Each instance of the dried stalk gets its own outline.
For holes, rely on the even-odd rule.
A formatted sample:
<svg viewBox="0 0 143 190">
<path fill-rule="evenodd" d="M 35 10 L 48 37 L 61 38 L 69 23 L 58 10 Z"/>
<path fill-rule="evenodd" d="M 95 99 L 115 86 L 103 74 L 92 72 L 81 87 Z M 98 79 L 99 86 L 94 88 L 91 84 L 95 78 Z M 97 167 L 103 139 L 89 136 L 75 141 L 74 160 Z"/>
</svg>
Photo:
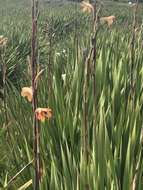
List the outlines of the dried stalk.
<svg viewBox="0 0 143 190">
<path fill-rule="evenodd" d="M 46 37 L 48 41 L 49 46 L 48 51 L 48 99 L 49 101 L 51 97 L 54 97 L 53 89 L 52 89 L 53 73 L 53 64 L 52 66 L 53 59 L 52 54 L 54 43 L 54 33 L 50 31 L 49 21 L 47 21 L 46 27 L 44 32 L 46 33 Z M 53 17 L 52 20 L 53 22 Z"/>
<path fill-rule="evenodd" d="M 74 35 L 74 41 L 76 52 L 76 64 L 78 62 L 79 54 L 79 42 L 78 35 L 79 37 L 78 26 L 78 22 L 76 18 L 75 22 L 75 26 Z M 75 2 L 75 14 L 76 14 L 78 10 L 78 6 Z"/>
<path fill-rule="evenodd" d="M 135 33 L 137 22 L 137 18 L 138 4 L 138 0 L 136 0 L 136 4 L 134 8 L 133 19 L 132 33 L 131 42 L 131 74 L 130 72 L 131 76 L 131 83 L 130 81 L 131 89 L 131 98 L 133 101 L 135 87 L 134 78 L 134 69 L 135 53 Z"/>
<path fill-rule="evenodd" d="M 53 43 L 52 42 L 52 38 L 50 35 L 49 44 L 49 50 L 48 65 L 48 84 L 49 88 L 48 89 L 48 94 L 50 98 L 52 95 L 52 77 L 53 79 L 52 75 L 53 76 L 52 61 L 52 49 Z"/>
<path fill-rule="evenodd" d="M 33 118 L 33 131 L 34 139 L 33 143 L 34 155 L 35 171 L 34 182 L 34 190 L 39 190 L 40 180 L 40 152 L 39 148 L 40 136 L 40 129 L 39 122 L 36 120 L 35 111 L 37 107 L 38 102 L 37 101 L 37 90 L 35 82 L 35 80 L 37 73 L 37 28 L 38 10 L 38 0 L 32 0 L 32 33 L 31 50 L 31 61 L 32 79 L 32 85 L 33 95 L 32 106 L 34 115 Z"/>
<path fill-rule="evenodd" d="M 92 56 L 93 68 L 92 72 L 93 80 L 93 100 L 94 104 L 93 107 L 94 105 L 93 110 L 93 119 L 94 117 L 93 123 L 94 128 L 96 125 L 96 78 L 95 74 L 96 70 L 96 59 L 97 55 L 96 57 L 97 51 L 96 47 L 97 43 L 97 38 L 96 38 L 98 30 L 98 16 L 100 9 L 97 11 L 97 5 L 95 1 L 94 6 L 93 22 L 93 32 L 92 41 L 93 57 Z"/>
<path fill-rule="evenodd" d="M 88 55 L 86 59 L 85 66 L 85 70 L 84 91 L 83 95 L 84 99 L 84 121 L 83 138 L 83 148 L 84 156 L 87 163 L 88 161 L 88 152 L 89 148 L 88 141 L 88 85 L 91 74 L 92 74 L 93 78 L 93 94 L 94 106 L 93 110 L 94 114 L 93 113 L 94 121 L 94 125 L 95 127 L 96 115 L 96 79 L 95 75 L 96 67 L 96 39 L 98 28 L 97 29 L 98 23 L 98 16 L 100 9 L 100 7 L 97 11 L 96 7 L 97 5 L 95 0 L 94 6 L 93 19 L 93 32 L 91 36 L 91 46 Z M 91 62 L 93 63 L 91 66 Z"/>
<path fill-rule="evenodd" d="M 92 53 L 92 49 L 90 49 L 88 57 L 86 58 L 84 75 L 85 75 L 84 83 L 83 92 L 84 109 L 84 120 L 83 135 L 83 152 L 86 163 L 88 162 L 88 151 L 89 147 L 88 142 L 88 86 L 90 74 L 90 61 L 92 60 L 90 60 Z"/>
</svg>

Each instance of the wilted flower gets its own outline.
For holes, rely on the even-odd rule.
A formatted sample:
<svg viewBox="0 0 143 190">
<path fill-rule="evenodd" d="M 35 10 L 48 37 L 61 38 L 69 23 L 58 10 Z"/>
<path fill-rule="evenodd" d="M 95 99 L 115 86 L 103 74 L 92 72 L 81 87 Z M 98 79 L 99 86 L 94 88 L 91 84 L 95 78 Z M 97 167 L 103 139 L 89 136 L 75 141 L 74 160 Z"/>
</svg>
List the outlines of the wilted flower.
<svg viewBox="0 0 143 190">
<path fill-rule="evenodd" d="M 23 97 L 27 97 L 28 101 L 31 102 L 33 98 L 33 96 L 32 87 L 23 87 L 21 93 L 22 98 Z"/>
<path fill-rule="evenodd" d="M 95 10 L 94 9 L 93 5 L 88 2 L 84 1 L 83 0 L 80 4 L 82 11 L 85 12 L 91 13 Z"/>
<path fill-rule="evenodd" d="M 8 38 L 7 38 L 2 35 L 0 35 L 0 46 L 5 46 L 7 44 Z"/>
<path fill-rule="evenodd" d="M 37 119 L 43 122 L 44 122 L 46 118 L 49 119 L 52 117 L 52 110 L 49 108 L 37 108 L 35 111 L 36 117 Z"/>
<path fill-rule="evenodd" d="M 116 18 L 114 15 L 110 15 L 112 16 L 104 17 L 102 17 L 101 16 L 100 21 L 102 24 L 107 23 L 109 27 L 112 25 Z"/>
</svg>

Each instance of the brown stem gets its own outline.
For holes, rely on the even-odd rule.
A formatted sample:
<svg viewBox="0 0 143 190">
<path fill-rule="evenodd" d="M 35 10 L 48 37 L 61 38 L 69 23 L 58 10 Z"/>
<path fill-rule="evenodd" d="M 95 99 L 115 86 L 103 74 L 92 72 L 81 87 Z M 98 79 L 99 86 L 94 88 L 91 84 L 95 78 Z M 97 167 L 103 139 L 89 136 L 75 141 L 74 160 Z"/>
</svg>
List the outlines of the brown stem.
<svg viewBox="0 0 143 190">
<path fill-rule="evenodd" d="M 49 24 L 47 20 L 46 29 L 45 27 L 46 37 L 47 39 L 49 44 L 48 53 L 48 101 L 52 98 L 54 98 L 54 95 L 52 87 L 53 73 L 53 66 L 52 62 L 53 62 L 52 52 L 54 44 L 53 39 L 53 33 L 51 33 L 49 29 Z"/>
<path fill-rule="evenodd" d="M 52 74 L 53 76 L 52 71 L 53 73 L 52 68 L 52 36 L 50 36 L 49 43 L 49 52 L 48 67 L 48 74 L 49 72 L 48 79 L 49 84 L 48 82 L 49 86 L 48 90 L 49 100 L 52 94 Z"/>
<path fill-rule="evenodd" d="M 95 127 L 96 115 L 96 80 L 95 76 L 96 68 L 96 42 L 97 30 L 98 18 L 98 14 L 100 10 L 100 7 L 97 11 L 96 8 L 96 1 L 94 5 L 93 22 L 93 31 L 91 37 L 91 45 L 85 64 L 85 69 L 84 90 L 83 96 L 84 98 L 84 121 L 83 138 L 83 149 L 86 162 L 88 162 L 89 147 L 88 142 L 88 83 L 91 75 L 92 73 L 93 79 L 93 98 L 94 102 L 93 113 L 93 122 Z M 91 66 L 91 61 L 94 64 L 92 65 Z"/>
<path fill-rule="evenodd" d="M 137 21 L 137 16 L 138 4 L 138 0 L 136 0 L 136 4 L 134 9 L 133 20 L 132 34 L 131 43 L 131 98 L 133 101 L 134 94 L 134 90 L 135 86 L 134 81 L 134 68 L 135 54 L 135 33 Z"/>
<path fill-rule="evenodd" d="M 35 79 L 37 74 L 37 27 L 38 9 L 38 0 L 32 0 L 32 33 L 31 50 L 31 61 L 32 79 L 32 84 L 33 96 L 32 105 L 34 117 L 33 118 L 33 133 L 34 139 L 33 143 L 34 155 L 35 169 L 34 186 L 34 190 L 39 190 L 40 180 L 40 152 L 39 148 L 40 136 L 40 128 L 39 124 L 36 119 L 35 112 L 35 111 L 37 107 L 38 102 L 37 101 L 37 91 L 35 83 Z"/>
<path fill-rule="evenodd" d="M 93 35 L 92 40 L 93 56 L 93 61 L 92 59 L 93 63 L 93 72 L 92 70 L 93 78 L 93 100 L 94 104 L 93 107 L 94 105 L 93 110 L 93 119 L 94 117 L 93 122 L 94 128 L 96 124 L 96 74 L 95 76 L 96 68 L 96 47 L 97 39 L 96 41 L 97 26 L 97 17 L 96 6 L 96 2 L 94 3 L 94 7 L 93 22 L 94 20 L 93 27 Z"/>
<path fill-rule="evenodd" d="M 78 27 L 78 22 L 76 18 L 75 23 L 75 29 L 74 34 L 75 32 L 74 36 L 74 40 L 76 52 L 76 63 L 78 61 L 79 53 L 79 43 L 78 34 L 79 36 Z M 76 10 L 75 14 L 76 14 L 78 10 L 78 6 L 75 2 L 75 12 Z"/>
</svg>

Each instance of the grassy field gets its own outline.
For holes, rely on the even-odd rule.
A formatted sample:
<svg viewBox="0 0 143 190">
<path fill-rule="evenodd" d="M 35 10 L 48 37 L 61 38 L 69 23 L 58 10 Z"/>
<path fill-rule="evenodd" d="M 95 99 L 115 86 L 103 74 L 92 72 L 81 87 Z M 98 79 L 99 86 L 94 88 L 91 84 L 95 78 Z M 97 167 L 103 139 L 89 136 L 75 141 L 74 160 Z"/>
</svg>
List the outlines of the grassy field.
<svg viewBox="0 0 143 190">
<path fill-rule="evenodd" d="M 92 20 L 90 15 L 81 11 L 79 4 L 68 3 L 62 4 L 49 4 L 42 1 L 40 4 L 40 13 L 38 21 L 38 64 L 39 70 L 45 69 L 38 82 L 38 103 L 39 107 L 50 107 L 53 112 L 53 118 L 40 124 L 40 171 L 41 179 L 40 190 L 143 190 L 143 154 L 142 147 L 143 139 L 142 135 L 143 119 L 143 45 L 143 28 L 142 24 L 143 14 L 143 10 L 142 5 L 139 5 L 134 40 L 134 46 L 133 51 L 131 42 L 133 33 L 133 8 L 129 7 L 127 3 L 119 3 L 107 2 L 102 4 L 101 16 L 116 15 L 116 21 L 110 28 L 105 25 L 101 25 L 97 34 L 97 42 L 96 69 L 94 71 L 96 82 L 96 98 L 95 100 L 93 89 L 93 80 L 92 73 L 89 77 L 87 83 L 87 109 L 86 113 L 88 128 L 87 132 L 88 162 L 86 160 L 83 153 L 84 147 L 84 112 L 84 87 L 86 78 L 85 71 L 86 66 L 85 60 L 90 47 L 90 38 L 92 31 Z M 0 47 L 0 163 L 0 189 L 16 190 L 33 189 L 32 181 L 34 174 L 33 153 L 33 135 L 32 124 L 33 120 L 32 105 L 25 98 L 21 97 L 21 89 L 22 87 L 31 85 L 31 76 L 29 62 L 29 58 L 31 55 L 31 5 L 29 0 L 0 0 L 0 34 L 8 38 L 8 42 L 6 47 Z M 6 84 L 3 86 L 3 65 L 6 65 Z"/>
</svg>

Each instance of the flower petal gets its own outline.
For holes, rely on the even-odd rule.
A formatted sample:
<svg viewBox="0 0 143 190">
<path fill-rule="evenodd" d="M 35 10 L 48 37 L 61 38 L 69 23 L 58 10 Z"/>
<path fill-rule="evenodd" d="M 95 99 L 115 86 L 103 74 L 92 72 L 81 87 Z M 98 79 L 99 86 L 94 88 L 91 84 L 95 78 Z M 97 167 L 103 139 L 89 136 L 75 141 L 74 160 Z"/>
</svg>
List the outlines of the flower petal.
<svg viewBox="0 0 143 190">
<path fill-rule="evenodd" d="M 81 8 L 83 12 L 87 12 L 90 13 L 94 11 L 94 9 L 93 5 L 88 2 L 84 1 L 83 0 L 80 4 Z"/>
<path fill-rule="evenodd" d="M 44 122 L 46 118 L 49 119 L 52 117 L 52 110 L 49 108 L 37 108 L 35 111 L 36 117 L 37 119 L 43 122 Z"/>
<path fill-rule="evenodd" d="M 23 87 L 21 93 L 22 98 L 23 97 L 27 97 L 28 101 L 31 102 L 33 98 L 33 96 L 32 87 Z"/>
</svg>

